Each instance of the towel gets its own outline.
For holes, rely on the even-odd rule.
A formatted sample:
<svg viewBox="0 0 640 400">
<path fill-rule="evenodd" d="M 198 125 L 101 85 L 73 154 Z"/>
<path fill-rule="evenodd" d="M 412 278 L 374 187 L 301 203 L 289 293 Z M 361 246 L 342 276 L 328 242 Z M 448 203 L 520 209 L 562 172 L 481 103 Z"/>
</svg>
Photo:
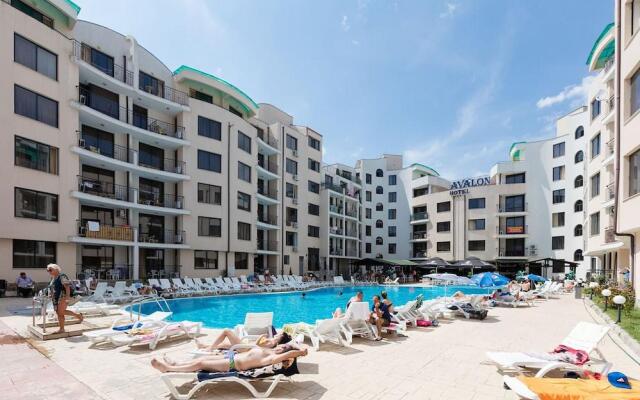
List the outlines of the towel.
<svg viewBox="0 0 640 400">
<path fill-rule="evenodd" d="M 633 389 L 622 389 L 613 387 L 607 380 L 579 379 L 555 378 L 538 378 L 521 376 L 517 378 L 522 381 L 528 388 L 539 396 L 540 400 L 635 400 L 640 399 L 640 382 L 635 380 L 629 380 Z"/>
<path fill-rule="evenodd" d="M 89 221 L 87 222 L 88 230 L 93 232 L 97 232 L 100 230 L 100 226 L 99 222 L 95 221 Z"/>
</svg>

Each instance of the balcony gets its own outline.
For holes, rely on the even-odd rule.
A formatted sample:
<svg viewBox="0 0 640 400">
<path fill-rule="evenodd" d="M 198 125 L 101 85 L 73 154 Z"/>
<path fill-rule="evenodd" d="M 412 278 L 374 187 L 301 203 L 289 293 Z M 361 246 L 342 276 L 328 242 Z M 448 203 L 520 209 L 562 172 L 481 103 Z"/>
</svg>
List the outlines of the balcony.
<svg viewBox="0 0 640 400">
<path fill-rule="evenodd" d="M 279 141 L 271 134 L 269 129 L 266 133 L 263 129 L 258 129 L 257 138 L 258 146 L 259 150 L 263 150 L 260 152 L 267 155 L 278 154 L 279 152 Z"/>
<path fill-rule="evenodd" d="M 412 258 L 415 259 L 426 259 L 427 257 L 427 252 L 425 251 L 414 251 L 412 254 Z"/>
<path fill-rule="evenodd" d="M 347 248 L 345 252 L 345 257 L 354 258 L 359 258 L 359 254 L 358 249 L 353 249 Z"/>
<path fill-rule="evenodd" d="M 88 64 L 102 73 L 113 78 L 118 81 L 123 83 L 133 88 L 133 80 L 134 76 L 132 71 L 127 70 L 123 67 L 114 63 L 112 65 L 106 66 L 93 61 L 91 55 L 91 47 L 74 39 L 73 42 L 73 56 L 80 60 L 81 60 Z"/>
<path fill-rule="evenodd" d="M 113 241 L 124 242 L 133 242 L 135 231 L 131 226 L 125 225 L 115 226 L 102 224 L 102 223 L 95 222 L 87 223 L 89 222 L 82 223 L 81 221 L 77 221 L 78 230 L 77 233 L 77 237 L 88 239 L 80 241 L 82 242 L 101 243 Z"/>
<path fill-rule="evenodd" d="M 278 165 L 276 161 L 268 160 L 263 157 L 259 154 L 258 161 L 258 166 L 257 170 L 258 172 L 258 176 L 266 180 L 279 179 L 278 170 Z"/>
<path fill-rule="evenodd" d="M 343 230 L 342 228 L 334 227 L 330 227 L 329 229 L 329 233 L 332 235 L 342 236 L 344 231 Z"/>
<path fill-rule="evenodd" d="M 358 234 L 356 229 L 346 229 L 345 232 L 345 236 L 349 237 L 347 238 L 352 238 L 356 239 L 358 238 Z"/>
<path fill-rule="evenodd" d="M 324 182 L 320 185 L 324 189 L 328 189 L 338 194 L 347 196 L 354 199 L 358 199 L 358 194 L 360 192 L 353 187 L 349 188 L 345 186 L 341 185 L 337 185 L 331 182 Z"/>
<path fill-rule="evenodd" d="M 76 277 L 80 279 L 79 274 L 84 274 L 85 279 L 91 277 L 100 280 L 125 280 L 132 279 L 133 265 L 129 264 L 111 263 L 113 264 L 101 265 L 94 265 L 76 264 Z"/>
<path fill-rule="evenodd" d="M 418 232 L 414 232 L 411 236 L 411 237 L 410 241 L 415 242 L 426 241 L 427 239 L 427 232 L 425 231 L 422 231 Z"/>
<path fill-rule="evenodd" d="M 359 210 L 355 209 L 346 208 L 345 215 L 351 218 L 356 219 L 358 218 L 358 211 Z"/>
<path fill-rule="evenodd" d="M 279 203 L 277 190 L 262 186 L 258 186 L 257 195 L 258 203 L 262 204 L 271 205 L 277 204 Z"/>
<path fill-rule="evenodd" d="M 605 166 L 611 165 L 613 168 L 615 156 L 614 158 L 615 152 L 615 138 L 610 139 L 606 144 L 606 148 L 605 157 L 602 162 L 602 165 Z"/>
<path fill-rule="evenodd" d="M 615 199 L 616 190 L 615 189 L 615 183 L 612 182 L 605 186 L 604 196 L 603 201 L 603 207 L 609 207 L 614 205 Z"/>
<path fill-rule="evenodd" d="M 186 175 L 186 162 L 168 158 L 155 159 L 151 156 L 143 152 L 139 152 L 139 158 L 138 165 L 143 167 L 157 170 L 165 172 L 169 172 L 175 174 Z"/>
<path fill-rule="evenodd" d="M 264 215 L 258 214 L 257 223 L 257 229 L 272 230 L 279 229 L 278 223 L 276 217 L 271 215 Z"/>
<path fill-rule="evenodd" d="M 183 92 L 179 90 L 169 87 L 165 85 L 151 86 L 144 86 L 144 85 L 141 79 L 139 82 L 139 90 L 145 93 L 170 101 L 170 102 L 179 104 L 183 106 L 189 106 L 189 98 L 188 93 Z"/>
<path fill-rule="evenodd" d="M 264 240 L 258 240 L 257 243 L 257 250 L 260 252 L 277 252 L 278 250 L 278 242 L 276 241 Z"/>
<path fill-rule="evenodd" d="M 497 212 L 500 214 L 518 214 L 527 213 L 528 208 L 528 204 L 526 201 L 523 205 L 517 206 L 508 206 L 504 204 L 501 204 L 497 206 Z"/>
<path fill-rule="evenodd" d="M 506 226 L 496 227 L 496 235 L 499 237 L 517 237 L 524 236 L 528 235 L 528 226 Z"/>
<path fill-rule="evenodd" d="M 607 100 L 604 102 L 607 104 L 606 111 L 606 115 L 605 113 L 602 120 L 602 124 L 605 125 L 613 122 L 615 118 L 615 112 L 614 114 L 615 106 L 615 96 L 612 96 Z"/>
<path fill-rule="evenodd" d="M 427 221 L 428 221 L 428 212 L 424 211 L 426 212 L 421 212 L 413 213 L 410 217 L 410 223 L 413 224 L 423 223 Z"/>
<path fill-rule="evenodd" d="M 337 170 L 337 175 L 352 182 L 353 182 L 358 185 L 361 185 L 361 179 L 358 177 L 347 171 L 341 170 Z"/>
<path fill-rule="evenodd" d="M 498 249 L 498 258 L 506 259 L 513 258 L 517 259 L 522 258 L 537 257 L 537 249 L 534 247 L 516 248 L 508 249 L 502 247 Z"/>
<path fill-rule="evenodd" d="M 165 244 L 184 245 L 186 242 L 186 231 L 177 230 L 157 230 L 149 227 L 141 226 L 138 235 L 138 241 L 142 247 L 146 247 L 142 244 Z"/>
<path fill-rule="evenodd" d="M 614 230 L 613 226 L 609 226 L 604 229 L 605 239 L 605 243 L 613 243 L 617 241 L 615 233 L 615 228 Z"/>
<path fill-rule="evenodd" d="M 330 205 L 329 209 L 331 213 L 342 215 L 343 213 L 343 208 L 339 206 L 335 205 Z"/>
<path fill-rule="evenodd" d="M 337 256 L 342 257 L 343 255 L 344 254 L 342 249 L 335 249 L 333 248 L 329 250 L 329 254 L 332 256 Z"/>
</svg>

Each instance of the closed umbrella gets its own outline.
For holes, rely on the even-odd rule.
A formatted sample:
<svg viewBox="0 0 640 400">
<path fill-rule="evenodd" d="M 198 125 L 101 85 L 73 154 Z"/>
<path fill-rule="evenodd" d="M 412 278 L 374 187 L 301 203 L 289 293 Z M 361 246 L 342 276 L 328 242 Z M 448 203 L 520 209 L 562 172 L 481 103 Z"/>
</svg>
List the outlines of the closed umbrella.
<svg viewBox="0 0 640 400">
<path fill-rule="evenodd" d="M 508 277 L 492 272 L 484 272 L 482 273 L 476 274 L 471 277 L 471 280 L 477 285 L 481 287 L 500 286 L 506 285 L 509 281 Z"/>
</svg>

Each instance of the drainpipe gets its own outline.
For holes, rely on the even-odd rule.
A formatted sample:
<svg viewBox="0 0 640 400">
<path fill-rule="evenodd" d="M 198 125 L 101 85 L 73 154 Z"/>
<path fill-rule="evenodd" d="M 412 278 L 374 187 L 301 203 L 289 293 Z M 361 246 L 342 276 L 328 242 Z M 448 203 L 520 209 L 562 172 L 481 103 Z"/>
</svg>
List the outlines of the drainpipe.
<svg viewBox="0 0 640 400">
<path fill-rule="evenodd" d="M 230 169 L 231 161 L 231 153 L 230 149 L 231 143 L 231 128 L 233 125 L 232 123 L 228 123 L 227 136 L 227 189 L 227 240 L 226 263 L 225 276 L 229 276 L 228 270 L 229 268 L 229 261 L 231 237 L 230 234 L 231 218 L 230 214 L 231 206 L 231 189 L 230 185 L 231 179 L 231 167 Z"/>
<path fill-rule="evenodd" d="M 630 278 L 631 288 L 634 289 L 635 271 L 635 237 L 633 234 L 618 232 L 618 220 L 620 169 L 621 155 L 620 157 L 621 115 L 621 103 L 620 99 L 621 89 L 621 42 L 622 38 L 621 25 L 621 8 L 623 5 L 621 0 L 617 0 L 615 47 L 615 66 L 616 70 L 615 75 L 615 105 L 616 109 L 615 130 L 615 144 L 616 148 L 615 171 L 614 214 L 614 235 L 629 237 L 630 241 L 630 256 L 631 260 L 630 269 Z"/>
</svg>

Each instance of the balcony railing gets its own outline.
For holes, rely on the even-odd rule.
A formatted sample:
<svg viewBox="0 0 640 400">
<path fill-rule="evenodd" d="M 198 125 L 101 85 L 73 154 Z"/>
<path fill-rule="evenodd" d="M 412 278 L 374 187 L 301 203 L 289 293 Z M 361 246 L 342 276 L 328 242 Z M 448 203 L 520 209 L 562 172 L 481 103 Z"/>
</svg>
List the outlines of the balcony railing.
<svg viewBox="0 0 640 400">
<path fill-rule="evenodd" d="M 605 195 L 606 201 L 613 200 L 615 197 L 615 183 L 609 183 L 605 188 Z"/>
<path fill-rule="evenodd" d="M 526 225 L 524 226 L 506 226 L 496 227 L 496 233 L 500 235 L 517 235 L 526 234 L 528 231 L 528 226 Z"/>
<path fill-rule="evenodd" d="M 258 221 L 266 224 L 273 225 L 277 225 L 276 217 L 267 215 L 258 215 Z"/>
<path fill-rule="evenodd" d="M 414 232 L 412 235 L 412 239 L 415 240 L 427 239 L 427 232 Z"/>
<path fill-rule="evenodd" d="M 105 74 L 111 77 L 130 86 L 133 86 L 133 72 L 128 70 L 121 66 L 114 63 L 112 65 L 108 66 L 101 65 L 93 61 L 91 55 L 91 47 L 74 39 L 73 41 L 73 56 L 91 65 Z"/>
<path fill-rule="evenodd" d="M 277 190 L 270 190 L 267 188 L 258 186 L 258 193 L 263 196 L 265 196 L 274 200 L 277 200 L 277 195 L 278 197 Z"/>
<path fill-rule="evenodd" d="M 141 166 L 158 170 L 168 172 L 184 175 L 186 174 L 186 162 L 168 158 L 158 159 L 154 159 L 151 157 L 147 157 L 146 153 L 140 151 L 138 164 Z M 146 162 L 146 158 L 148 158 L 154 161 Z"/>
<path fill-rule="evenodd" d="M 139 85 L 139 89 L 144 92 L 151 94 L 158 97 L 163 98 L 172 102 L 187 106 L 189 105 L 189 97 L 188 93 L 169 87 L 165 85 L 153 86 L 143 86 L 142 80 L 140 80 Z"/>
<path fill-rule="evenodd" d="M 330 255 L 337 256 L 343 256 L 343 250 L 341 249 L 330 249 Z"/>
<path fill-rule="evenodd" d="M 607 114 L 608 114 L 614 111 L 615 107 L 615 96 L 611 96 L 607 101 Z"/>
<path fill-rule="evenodd" d="M 341 176 L 341 177 L 356 183 L 359 185 L 361 184 L 361 180 L 359 177 L 352 174 L 346 171 L 338 170 L 337 173 L 337 175 Z"/>
<path fill-rule="evenodd" d="M 93 239 L 111 240 L 118 241 L 133 241 L 134 237 L 134 229 L 127 225 L 116 226 L 108 225 L 97 222 L 88 222 L 82 223 L 81 221 L 77 221 L 78 229 L 78 236 L 81 237 Z"/>
<path fill-rule="evenodd" d="M 615 138 L 611 138 L 607 143 L 608 156 L 613 155 L 615 151 Z"/>
<path fill-rule="evenodd" d="M 136 151 L 122 146 L 111 143 L 106 146 L 104 144 L 99 147 L 94 146 L 87 142 L 87 141 L 82 134 L 79 134 L 78 145 L 79 147 L 97 154 L 114 159 L 120 161 L 128 163 L 134 163 Z"/>
<path fill-rule="evenodd" d="M 119 104 L 106 97 L 92 92 L 79 86 L 78 97 L 78 102 L 112 118 L 136 127 L 145 130 L 162 135 L 180 139 L 184 139 L 184 127 L 152 118 L 123 107 L 120 107 Z"/>
<path fill-rule="evenodd" d="M 345 256 L 350 257 L 358 257 L 358 249 L 353 249 L 347 248 L 345 252 Z"/>
<path fill-rule="evenodd" d="M 330 231 L 331 234 L 338 235 L 343 235 L 343 229 L 341 228 L 334 227 L 330 227 L 329 231 Z"/>
<path fill-rule="evenodd" d="M 330 212 L 332 212 L 338 214 L 342 214 L 342 207 L 341 207 L 334 205 L 330 205 Z"/>
<path fill-rule="evenodd" d="M 353 229 L 346 229 L 345 232 L 345 236 L 347 236 L 353 238 L 357 238 L 358 236 L 357 230 Z"/>
<path fill-rule="evenodd" d="M 604 72 L 605 74 L 609 72 L 614 65 L 614 63 L 615 57 L 610 57 L 605 63 L 604 68 Z"/>
<path fill-rule="evenodd" d="M 179 278 L 182 265 L 163 265 L 153 266 L 150 265 L 146 266 L 140 266 L 141 271 L 144 271 L 144 276 L 147 278 Z"/>
<path fill-rule="evenodd" d="M 262 130 L 263 131 L 258 131 L 258 138 L 265 143 L 272 147 L 277 149 L 278 147 L 278 140 L 269 133 Z"/>
<path fill-rule="evenodd" d="M 263 158 L 258 158 L 258 165 L 262 168 L 274 174 L 278 174 L 278 166 L 277 162 L 271 160 L 267 161 Z"/>
<path fill-rule="evenodd" d="M 153 192 L 145 191 L 130 187 L 84 177 L 78 175 L 78 190 L 83 193 L 116 200 L 142 204 L 152 206 L 178 209 L 182 209 L 184 204 L 183 197 L 171 194 L 160 194 Z"/>
<path fill-rule="evenodd" d="M 528 208 L 528 203 L 526 202 L 525 201 L 524 205 L 516 206 L 508 206 L 504 204 L 498 205 L 497 210 L 498 208 L 498 212 L 503 213 L 522 212 L 526 212 Z"/>
<path fill-rule="evenodd" d="M 411 221 L 426 220 L 428 219 L 428 212 L 416 212 L 418 213 L 413 213 L 410 218 L 411 218 Z"/>
<path fill-rule="evenodd" d="M 184 197 L 173 194 L 159 194 L 156 192 L 146 191 L 142 190 L 138 190 L 138 202 L 141 204 L 152 206 L 169 208 L 178 209 L 182 209 L 184 205 Z"/>
<path fill-rule="evenodd" d="M 178 244 L 184 244 L 186 241 L 186 231 L 166 230 L 160 230 L 150 229 L 142 225 L 138 234 L 138 241 L 144 243 Z"/>
<path fill-rule="evenodd" d="M 257 246 L 258 250 L 267 251 L 278 251 L 278 242 L 276 241 L 264 240 L 258 240 L 257 242 Z"/>
<path fill-rule="evenodd" d="M 610 227 L 606 227 L 604 230 L 605 238 L 605 243 L 612 243 L 616 241 L 616 237 L 615 230 L 611 225 Z"/>
<path fill-rule="evenodd" d="M 425 251 L 414 251 L 413 253 L 413 257 L 411 258 L 427 258 L 427 252 Z"/>
<path fill-rule="evenodd" d="M 527 248 L 521 249 L 513 249 L 499 248 L 498 253 L 500 257 L 532 257 L 537 256 L 537 249 Z"/>
<path fill-rule="evenodd" d="M 358 214 L 358 213 L 357 209 L 353 210 L 347 208 L 345 212 L 346 215 L 353 218 L 357 218 Z"/>
<path fill-rule="evenodd" d="M 80 279 L 82 274 L 85 279 L 90 277 L 99 280 L 127 280 L 132 278 L 132 274 L 133 266 L 129 264 L 110 263 L 106 263 L 103 265 L 96 265 L 76 264 L 76 278 Z"/>
</svg>

